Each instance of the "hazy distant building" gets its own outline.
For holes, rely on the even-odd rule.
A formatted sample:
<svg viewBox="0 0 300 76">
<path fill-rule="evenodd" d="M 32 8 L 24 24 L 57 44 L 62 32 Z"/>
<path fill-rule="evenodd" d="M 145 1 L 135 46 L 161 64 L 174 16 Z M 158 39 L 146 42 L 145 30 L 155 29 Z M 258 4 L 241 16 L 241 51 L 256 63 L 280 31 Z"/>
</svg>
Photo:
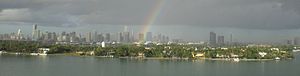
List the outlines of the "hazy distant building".
<svg viewBox="0 0 300 76">
<path fill-rule="evenodd" d="M 125 41 L 124 40 L 124 37 L 121 31 L 120 33 L 119 31 L 118 36 L 118 40 L 116 41 L 121 42 Z"/>
<path fill-rule="evenodd" d="M 148 41 L 152 41 L 152 32 L 147 32 L 146 35 L 145 39 L 146 38 L 145 40 Z"/>
<path fill-rule="evenodd" d="M 32 40 L 35 41 L 37 40 L 37 24 L 35 24 L 33 25 L 32 36 Z"/>
<path fill-rule="evenodd" d="M 218 36 L 218 44 L 224 44 L 224 36 Z"/>
<path fill-rule="evenodd" d="M 286 44 L 288 45 L 292 45 L 292 43 L 293 45 L 292 40 L 286 40 Z"/>
<path fill-rule="evenodd" d="M 98 34 L 97 30 L 96 32 L 95 30 L 94 35 L 92 35 L 92 41 L 95 42 L 99 41 Z"/>
<path fill-rule="evenodd" d="M 91 42 L 92 40 L 92 36 L 91 32 L 88 32 L 86 36 L 86 42 Z"/>
<path fill-rule="evenodd" d="M 144 40 L 144 34 L 143 33 L 139 33 L 138 38 L 140 42 L 143 42 Z"/>
<path fill-rule="evenodd" d="M 106 33 L 105 36 L 105 42 L 110 42 L 111 41 L 111 37 L 110 33 Z"/>
<path fill-rule="evenodd" d="M 100 34 L 96 36 L 98 36 L 97 42 L 104 42 L 105 38 L 103 35 L 104 34 Z"/>
<path fill-rule="evenodd" d="M 37 40 L 40 40 L 41 36 L 41 30 L 38 30 L 37 33 Z"/>
<path fill-rule="evenodd" d="M 122 37 L 123 35 L 124 40 L 123 38 L 123 42 L 127 42 L 126 43 L 130 42 L 130 33 L 128 32 L 123 32 Z"/>
<path fill-rule="evenodd" d="M 300 37 L 295 37 L 294 40 L 294 45 L 300 45 Z"/>
<path fill-rule="evenodd" d="M 17 40 L 21 40 L 23 38 L 21 29 L 18 29 L 17 36 L 16 35 L 17 39 Z"/>
<path fill-rule="evenodd" d="M 212 32 L 210 32 L 209 44 L 214 45 L 216 44 L 216 33 Z"/>
</svg>

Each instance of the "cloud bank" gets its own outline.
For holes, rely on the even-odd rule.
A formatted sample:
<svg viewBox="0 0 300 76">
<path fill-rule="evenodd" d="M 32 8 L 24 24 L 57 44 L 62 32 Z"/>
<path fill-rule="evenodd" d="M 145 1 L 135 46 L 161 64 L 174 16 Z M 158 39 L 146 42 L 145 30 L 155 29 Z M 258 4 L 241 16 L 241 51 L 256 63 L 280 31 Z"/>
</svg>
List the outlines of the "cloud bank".
<svg viewBox="0 0 300 76">
<path fill-rule="evenodd" d="M 300 0 L 165 0 L 165 1 L 153 25 L 159 26 L 166 25 L 170 26 L 175 25 L 185 26 L 187 27 L 191 26 L 210 27 L 230 28 L 253 29 L 264 29 L 268 30 L 289 29 L 300 29 Z M 160 0 L 0 0 L 0 24 L 19 24 L 23 23 L 34 24 L 36 23 L 43 26 L 68 27 L 85 26 L 89 25 L 100 26 L 104 24 L 107 25 L 134 25 L 139 26 L 144 25 L 148 17 L 152 10 Z"/>
</svg>

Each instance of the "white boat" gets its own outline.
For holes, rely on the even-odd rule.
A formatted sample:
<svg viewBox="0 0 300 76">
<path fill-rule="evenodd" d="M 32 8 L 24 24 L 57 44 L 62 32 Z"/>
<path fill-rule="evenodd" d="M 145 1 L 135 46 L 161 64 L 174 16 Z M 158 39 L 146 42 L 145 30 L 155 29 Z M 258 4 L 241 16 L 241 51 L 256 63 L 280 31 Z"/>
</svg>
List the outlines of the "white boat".
<svg viewBox="0 0 300 76">
<path fill-rule="evenodd" d="M 48 54 L 40 53 L 30 53 L 30 55 L 46 55 Z"/>
<path fill-rule="evenodd" d="M 40 53 L 39 55 L 46 56 L 44 55 L 48 55 L 46 54 Z"/>
<path fill-rule="evenodd" d="M 38 53 L 30 53 L 30 55 L 38 55 Z"/>
<path fill-rule="evenodd" d="M 22 54 L 18 52 L 14 54 L 19 55 Z"/>
<path fill-rule="evenodd" d="M 293 50 L 293 52 L 300 52 L 300 50 L 296 49 L 298 50 Z"/>
<path fill-rule="evenodd" d="M 233 58 L 234 63 L 235 62 L 239 62 L 241 60 L 238 58 Z"/>
<path fill-rule="evenodd" d="M 278 57 L 276 57 L 275 60 L 280 60 L 280 58 Z"/>
</svg>

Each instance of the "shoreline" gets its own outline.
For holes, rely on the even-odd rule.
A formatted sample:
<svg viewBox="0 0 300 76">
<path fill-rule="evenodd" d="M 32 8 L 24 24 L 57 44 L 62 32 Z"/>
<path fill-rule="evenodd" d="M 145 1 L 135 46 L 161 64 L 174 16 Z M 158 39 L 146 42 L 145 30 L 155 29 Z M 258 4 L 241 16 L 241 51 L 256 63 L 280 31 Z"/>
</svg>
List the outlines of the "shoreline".
<svg viewBox="0 0 300 76">
<path fill-rule="evenodd" d="M 35 56 L 69 56 L 84 57 L 93 57 L 108 58 L 112 58 L 127 59 L 136 59 L 151 60 L 204 60 L 219 61 L 234 61 L 233 59 L 235 58 L 187 58 L 171 57 L 120 57 L 104 56 L 90 56 L 74 55 L 66 53 L 59 54 L 55 54 L 39 55 L 30 55 L 30 53 L 1 53 L 0 56 L 1 54 L 16 55 L 20 55 Z M 239 61 L 274 61 L 272 60 L 276 61 L 276 59 L 243 59 L 239 58 Z M 292 58 L 286 58 L 282 59 L 278 59 L 281 60 L 294 59 Z"/>
</svg>

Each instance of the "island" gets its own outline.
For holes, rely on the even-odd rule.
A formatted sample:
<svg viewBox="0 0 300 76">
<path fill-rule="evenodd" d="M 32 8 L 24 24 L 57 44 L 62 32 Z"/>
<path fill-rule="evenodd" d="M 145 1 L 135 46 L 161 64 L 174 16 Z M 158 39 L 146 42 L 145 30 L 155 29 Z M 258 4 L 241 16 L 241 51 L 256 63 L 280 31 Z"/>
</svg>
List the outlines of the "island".
<svg viewBox="0 0 300 76">
<path fill-rule="evenodd" d="M 130 44 L 112 43 L 107 43 L 103 42 L 98 44 L 97 43 L 93 44 L 45 44 L 41 42 L 29 41 L 22 41 L 4 40 L 0 40 L 0 47 L 1 53 L 20 54 L 25 54 L 40 53 L 40 48 L 48 49 L 45 54 L 59 54 L 77 56 L 90 56 L 105 57 L 124 58 L 128 58 L 163 59 L 199 59 L 222 60 L 232 60 L 236 61 L 241 60 L 270 60 L 289 59 L 293 58 L 293 49 L 296 49 L 295 46 L 283 45 L 236 45 L 214 46 L 207 45 L 189 44 L 185 44 L 167 43 L 163 44 L 159 43 L 134 43 Z"/>
</svg>

